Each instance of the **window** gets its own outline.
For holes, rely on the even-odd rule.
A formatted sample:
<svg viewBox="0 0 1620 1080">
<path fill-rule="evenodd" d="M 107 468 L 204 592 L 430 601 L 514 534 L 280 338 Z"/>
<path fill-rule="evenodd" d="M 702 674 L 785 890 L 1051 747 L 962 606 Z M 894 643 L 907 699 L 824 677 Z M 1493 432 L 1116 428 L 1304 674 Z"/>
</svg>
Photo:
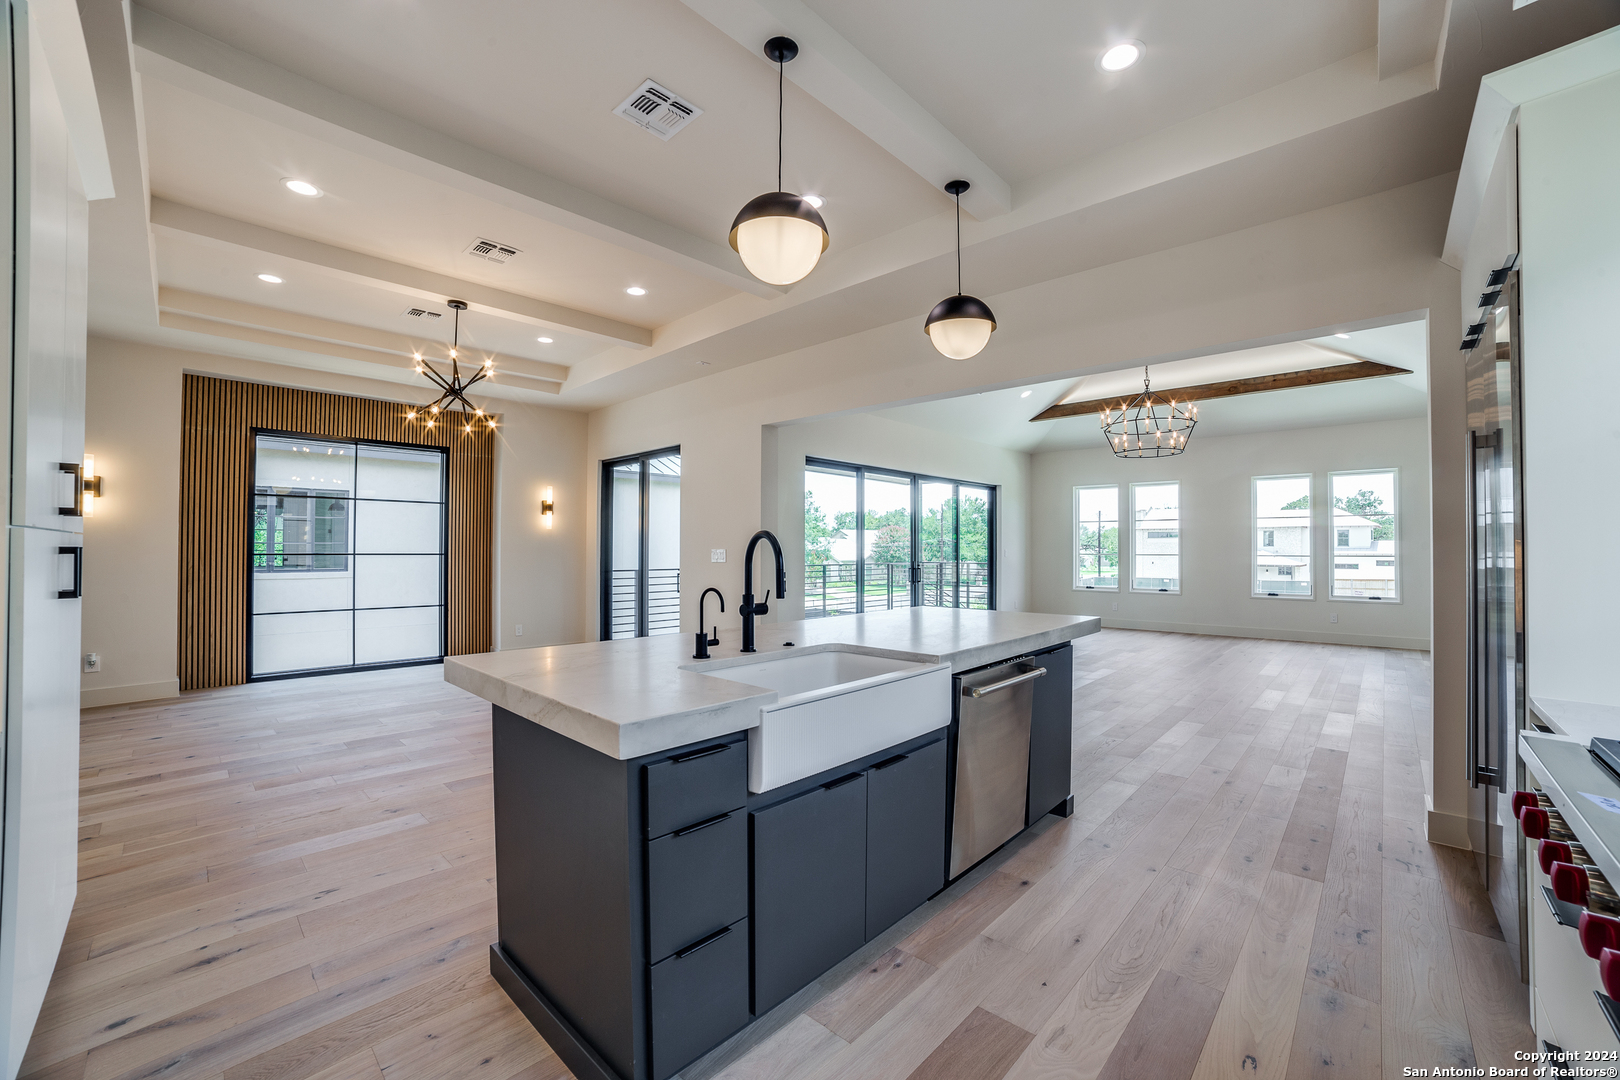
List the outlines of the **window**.
<svg viewBox="0 0 1620 1080">
<path fill-rule="evenodd" d="M 1132 553 L 1132 591 L 1178 593 L 1181 585 L 1179 555 L 1179 482 L 1131 484 L 1133 530 Z"/>
<path fill-rule="evenodd" d="M 994 487 L 807 458 L 805 476 L 805 618 L 811 618 L 921 606 L 994 608 Z"/>
<path fill-rule="evenodd" d="M 1333 474 L 1331 479 L 1336 547 L 1331 593 L 1333 598 L 1378 601 L 1395 601 L 1399 599 L 1397 527 L 1396 472 L 1392 469 Z"/>
<path fill-rule="evenodd" d="M 1304 475 L 1257 477 L 1252 479 L 1252 510 L 1255 530 L 1251 585 L 1252 595 L 1260 597 L 1308 599 L 1313 596 L 1312 562 L 1313 558 L 1311 492 L 1312 476 Z"/>
<path fill-rule="evenodd" d="M 248 661 L 250 678 L 258 679 L 360 667 L 435 662 L 444 656 L 446 548 L 444 451 L 433 448 L 255 432 L 250 550 L 250 627 Z"/>
<path fill-rule="evenodd" d="M 604 640 L 675 633 L 680 630 L 680 453 L 678 447 L 603 462 L 602 471 L 602 525 L 600 637 Z"/>
<path fill-rule="evenodd" d="M 1119 536 L 1118 523 L 1119 489 L 1117 485 L 1074 488 L 1074 537 L 1075 557 L 1074 586 L 1076 590 L 1086 589 L 1117 590 L 1119 582 Z"/>
</svg>

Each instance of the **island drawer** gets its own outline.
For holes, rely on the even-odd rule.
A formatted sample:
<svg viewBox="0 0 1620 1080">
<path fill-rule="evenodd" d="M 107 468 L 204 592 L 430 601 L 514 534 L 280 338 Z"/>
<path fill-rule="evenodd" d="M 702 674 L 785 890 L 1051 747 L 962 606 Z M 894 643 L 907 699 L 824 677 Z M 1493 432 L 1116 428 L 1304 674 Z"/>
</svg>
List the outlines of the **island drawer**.
<svg viewBox="0 0 1620 1080">
<path fill-rule="evenodd" d="M 656 837 L 715 817 L 745 805 L 747 801 L 747 745 L 745 740 L 707 744 L 681 750 L 664 759 L 645 765 L 646 836 Z"/>
<path fill-rule="evenodd" d="M 647 842 L 648 946 L 650 959 L 659 961 L 692 942 L 738 920 L 748 914 L 748 838 L 746 810 L 741 808 L 683 828 Z"/>
<path fill-rule="evenodd" d="M 651 1010 L 650 1019 L 652 1080 L 665 1080 L 749 1023 L 749 921 L 745 918 L 685 946 L 650 969 Z"/>
</svg>

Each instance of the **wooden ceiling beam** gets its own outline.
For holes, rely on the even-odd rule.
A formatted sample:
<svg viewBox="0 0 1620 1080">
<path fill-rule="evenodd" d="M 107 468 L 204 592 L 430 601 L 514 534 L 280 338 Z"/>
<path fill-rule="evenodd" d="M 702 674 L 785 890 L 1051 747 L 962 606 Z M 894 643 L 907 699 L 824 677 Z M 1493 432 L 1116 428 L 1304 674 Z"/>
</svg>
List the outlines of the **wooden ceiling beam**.
<svg viewBox="0 0 1620 1080">
<path fill-rule="evenodd" d="M 1307 386 L 1395 375 L 1411 374 L 1411 370 L 1364 359 L 1355 363 L 1182 387 L 1155 389 L 1178 402 L 1193 402 Z M 1133 392 L 1085 401 L 1057 403 L 1032 418 L 1032 422 L 1101 413 L 1106 408 L 1117 408 L 1137 395 Z"/>
</svg>

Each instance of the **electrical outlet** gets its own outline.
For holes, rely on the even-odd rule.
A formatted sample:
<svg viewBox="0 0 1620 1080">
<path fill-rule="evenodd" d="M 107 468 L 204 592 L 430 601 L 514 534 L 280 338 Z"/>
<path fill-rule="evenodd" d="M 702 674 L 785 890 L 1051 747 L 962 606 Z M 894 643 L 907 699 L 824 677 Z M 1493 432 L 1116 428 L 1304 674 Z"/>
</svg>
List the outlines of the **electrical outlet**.
<svg viewBox="0 0 1620 1080">
<path fill-rule="evenodd" d="M 711 549 L 710 556 L 712 563 L 722 563 L 726 562 L 726 550 L 721 547 L 716 549 Z"/>
<path fill-rule="evenodd" d="M 1330 623 L 1334 624 L 1338 623 L 1338 615 L 1335 611 L 1334 613 L 1330 613 L 1329 619 Z"/>
<path fill-rule="evenodd" d="M 1118 602 L 1111 602 L 1111 610 L 1117 612 L 1118 610 Z"/>
<path fill-rule="evenodd" d="M 99 654 L 93 652 L 85 654 L 83 671 L 88 672 L 96 672 L 100 670 L 100 661 Z"/>
<path fill-rule="evenodd" d="M 523 636 L 523 628 L 522 624 L 516 624 L 515 629 L 515 635 L 520 637 Z"/>
</svg>

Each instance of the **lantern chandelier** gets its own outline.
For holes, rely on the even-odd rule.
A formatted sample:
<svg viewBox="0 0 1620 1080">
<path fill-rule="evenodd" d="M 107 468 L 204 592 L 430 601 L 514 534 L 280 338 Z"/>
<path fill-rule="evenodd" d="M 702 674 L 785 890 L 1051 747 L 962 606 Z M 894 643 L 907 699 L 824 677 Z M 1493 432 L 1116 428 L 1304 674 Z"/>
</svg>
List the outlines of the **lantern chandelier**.
<svg viewBox="0 0 1620 1080">
<path fill-rule="evenodd" d="M 1099 414 L 1103 431 L 1116 458 L 1153 458 L 1178 455 L 1183 452 L 1197 420 L 1197 407 L 1168 398 L 1151 390 L 1147 367 L 1144 365 L 1144 390 L 1133 399 L 1118 406 L 1106 408 Z"/>
<path fill-rule="evenodd" d="M 450 372 L 447 376 L 442 374 L 418 352 L 414 353 L 417 373 L 425 376 L 443 392 L 435 401 L 420 411 L 426 428 L 432 430 L 440 419 L 454 424 L 451 414 L 459 411 L 459 421 L 467 433 L 472 432 L 474 423 L 484 420 L 491 429 L 495 426 L 495 419 L 469 401 L 465 395 L 474 385 L 493 374 L 493 358 L 487 358 L 475 368 L 471 377 L 463 376 L 459 364 L 459 313 L 469 307 L 465 300 L 451 299 L 446 302 L 455 313 L 453 344 L 449 351 Z M 406 412 L 407 422 L 418 419 L 418 410 Z"/>
</svg>

